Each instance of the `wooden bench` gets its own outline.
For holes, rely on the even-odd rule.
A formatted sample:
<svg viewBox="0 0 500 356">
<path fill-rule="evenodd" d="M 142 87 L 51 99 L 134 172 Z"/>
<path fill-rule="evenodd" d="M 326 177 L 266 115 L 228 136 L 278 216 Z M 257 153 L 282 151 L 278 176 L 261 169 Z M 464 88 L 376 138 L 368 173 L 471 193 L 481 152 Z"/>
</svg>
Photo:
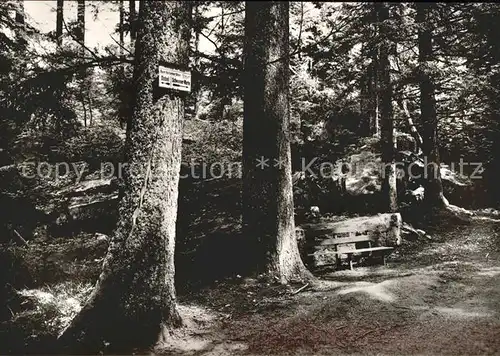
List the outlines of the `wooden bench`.
<svg viewBox="0 0 500 356">
<path fill-rule="evenodd" d="M 367 231 L 358 232 L 354 231 L 344 231 L 341 229 L 335 232 L 331 238 L 323 239 L 320 241 L 319 246 L 326 247 L 331 246 L 335 247 L 335 251 L 330 251 L 318 252 L 309 255 L 315 255 L 334 254 L 338 255 L 337 260 L 337 267 L 341 267 L 341 255 L 347 255 L 350 269 L 353 270 L 353 261 L 352 256 L 355 254 L 369 253 L 370 258 L 374 252 L 382 252 L 384 266 L 386 263 L 386 253 L 393 250 L 393 247 L 379 246 L 372 246 L 375 237 Z M 361 243 L 363 242 L 367 242 L 369 247 L 361 248 L 357 248 L 355 243 Z"/>
</svg>

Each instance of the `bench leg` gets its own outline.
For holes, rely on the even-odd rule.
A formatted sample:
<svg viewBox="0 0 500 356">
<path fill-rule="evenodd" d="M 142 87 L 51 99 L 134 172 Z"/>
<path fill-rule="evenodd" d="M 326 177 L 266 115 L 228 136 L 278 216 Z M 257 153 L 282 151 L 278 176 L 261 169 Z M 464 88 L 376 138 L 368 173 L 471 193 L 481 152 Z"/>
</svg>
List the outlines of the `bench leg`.
<svg viewBox="0 0 500 356">
<path fill-rule="evenodd" d="M 384 253 L 383 258 L 383 264 L 385 267 L 387 262 L 386 261 L 386 256 Z"/>
<path fill-rule="evenodd" d="M 353 270 L 353 267 L 352 254 L 348 254 L 348 258 L 350 270 Z"/>
</svg>

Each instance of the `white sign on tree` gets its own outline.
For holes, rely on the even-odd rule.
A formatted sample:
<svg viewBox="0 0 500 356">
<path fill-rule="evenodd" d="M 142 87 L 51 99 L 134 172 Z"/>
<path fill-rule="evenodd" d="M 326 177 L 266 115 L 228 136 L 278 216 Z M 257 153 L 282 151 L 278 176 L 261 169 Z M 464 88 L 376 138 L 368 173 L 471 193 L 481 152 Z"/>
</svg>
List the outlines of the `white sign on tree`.
<svg viewBox="0 0 500 356">
<path fill-rule="evenodd" d="M 159 87 L 161 88 L 177 90 L 177 91 L 190 92 L 191 90 L 191 75 L 190 71 L 186 71 L 167 67 L 163 66 L 159 66 Z"/>
</svg>

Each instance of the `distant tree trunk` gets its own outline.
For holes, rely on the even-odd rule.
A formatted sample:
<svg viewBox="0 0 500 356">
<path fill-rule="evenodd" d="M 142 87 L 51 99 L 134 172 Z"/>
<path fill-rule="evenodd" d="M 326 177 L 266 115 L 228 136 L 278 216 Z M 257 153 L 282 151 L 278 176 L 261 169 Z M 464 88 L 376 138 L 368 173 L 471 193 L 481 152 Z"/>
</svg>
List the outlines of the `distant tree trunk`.
<svg viewBox="0 0 500 356">
<path fill-rule="evenodd" d="M 129 14 L 130 32 L 131 42 L 135 41 L 136 39 L 136 17 L 137 17 L 135 5 L 135 0 L 129 0 Z"/>
<path fill-rule="evenodd" d="M 379 88 L 379 73 L 380 69 L 379 58 L 379 48 L 380 28 L 377 4 L 375 4 L 372 11 L 373 17 L 373 37 L 374 39 L 370 53 L 371 62 L 369 66 L 367 76 L 368 76 L 367 83 L 367 92 L 369 99 L 370 128 L 373 136 L 380 137 L 380 124 L 379 99 L 380 95 Z"/>
<path fill-rule="evenodd" d="M 396 140 L 394 125 L 392 101 L 393 91 L 390 75 L 389 53 L 390 49 L 389 36 L 389 28 L 387 22 L 389 18 L 389 8 L 387 3 L 376 3 L 377 8 L 378 18 L 381 24 L 380 29 L 380 37 L 381 37 L 379 62 L 380 66 L 380 99 L 382 160 L 384 167 L 384 177 L 382 187 L 384 199 L 387 203 L 385 204 L 387 211 L 394 212 L 398 210 L 397 199 L 397 188 L 395 156 Z"/>
<path fill-rule="evenodd" d="M 17 0 L 15 16 L 15 19 L 16 23 L 23 25 L 25 24 L 25 15 L 24 0 Z"/>
<path fill-rule="evenodd" d="M 77 5 L 77 18 L 76 37 L 80 44 L 80 55 L 83 62 L 85 55 L 85 47 L 84 49 L 85 41 L 85 0 L 78 0 Z M 83 112 L 83 118 L 85 128 L 87 125 L 87 108 L 86 104 L 87 96 L 86 92 L 88 88 L 87 87 L 87 71 L 84 67 L 83 69 L 81 69 L 79 74 L 80 88 L 80 94 Z"/>
<path fill-rule="evenodd" d="M 132 348 L 143 349 L 168 336 L 167 328 L 179 325 L 181 321 L 176 306 L 176 296 L 174 284 L 174 253 L 183 121 L 184 115 L 184 99 L 175 93 L 163 92 L 159 96 L 155 88 L 159 63 L 164 61 L 186 67 L 189 63 L 189 42 L 190 4 L 186 1 L 142 1 L 139 16 L 134 75 L 135 93 L 131 123 L 128 128 L 125 146 L 125 160 L 128 164 L 124 174 L 124 187 L 119 209 L 119 220 L 104 261 L 101 275 L 87 303 L 60 338 L 60 342 L 72 352 L 99 353 L 105 342 L 110 344 L 106 352 L 130 353 Z"/>
<path fill-rule="evenodd" d="M 76 36 L 77 40 L 81 43 L 80 50 L 81 57 L 84 57 L 85 53 L 85 47 L 84 49 L 85 39 L 85 0 L 78 0 L 77 5 L 77 21 Z"/>
<path fill-rule="evenodd" d="M 264 1 L 260 2 L 248 1 L 246 5 L 244 59 L 244 105 L 243 170 L 243 233 L 253 248 L 251 259 L 260 271 L 269 273 L 282 283 L 299 280 L 310 277 L 299 255 L 295 233 L 291 167 L 290 135 L 289 72 L 289 3 L 284 1 Z M 256 165 L 261 158 L 265 159 L 270 166 L 264 167 Z"/>
<path fill-rule="evenodd" d="M 221 120 L 224 118 L 225 110 L 226 105 L 228 100 L 227 83 L 225 80 L 219 80 L 217 83 L 217 90 L 220 101 L 220 105 L 218 109 L 218 116 Z M 225 7 L 224 9 L 225 2 L 221 0 L 220 5 L 221 12 L 220 25 L 220 29 L 221 37 L 223 38 L 225 30 Z M 220 72 L 224 72 L 225 70 L 224 64 L 222 64 L 226 59 L 226 54 L 223 42 L 219 47 L 219 54 L 221 62 L 220 66 L 222 67 Z M 225 74 L 223 77 L 225 78 Z"/>
<path fill-rule="evenodd" d="M 415 153 L 418 153 L 420 149 L 421 149 L 423 144 L 423 140 L 416 127 L 411 116 L 411 114 L 408 108 L 407 101 L 405 100 L 398 100 L 398 104 L 399 104 L 404 113 L 406 118 L 406 122 L 409 129 L 411 135 L 415 141 L 415 150 L 414 148 Z"/>
<path fill-rule="evenodd" d="M 197 75 L 196 81 L 193 81 L 193 86 L 192 95 L 194 99 L 194 117 L 197 118 L 199 117 L 201 94 L 201 86 L 200 79 L 201 73 L 199 73 L 200 70 L 201 58 L 197 53 L 195 56 L 195 69 L 199 75 Z M 200 37 L 200 31 L 198 30 L 194 33 L 195 37 L 194 45 L 196 53 L 200 52 L 199 51 Z M 199 16 L 199 4 L 196 0 L 193 5 L 193 16 L 196 21 Z"/>
<path fill-rule="evenodd" d="M 120 53 L 120 57 L 123 58 L 124 52 L 123 50 L 124 46 L 124 20 L 125 16 L 124 11 L 124 0 L 120 0 L 119 5 L 119 37 Z"/>
<path fill-rule="evenodd" d="M 92 95 L 92 91 L 90 87 L 90 82 L 88 82 L 89 84 L 87 91 L 87 95 L 89 111 L 89 126 L 92 126 L 93 124 L 93 110 L 92 112 L 93 104 Z"/>
<path fill-rule="evenodd" d="M 428 14 L 431 4 L 425 3 L 416 3 L 417 9 L 417 22 L 419 26 L 418 37 L 420 76 L 421 121 L 422 125 L 423 147 L 423 154 L 427 161 L 427 165 L 426 176 L 424 182 L 424 201 L 430 206 L 438 206 L 447 205 L 444 198 L 440 170 L 440 162 L 438 138 L 437 127 L 437 119 L 435 93 L 435 85 L 430 73 L 429 62 L 433 59 L 432 40 L 432 30 Z"/>
<path fill-rule="evenodd" d="M 359 104 L 361 117 L 360 128 L 363 136 L 367 136 L 371 135 L 371 119 L 370 106 L 371 99 L 369 95 L 369 81 L 371 80 L 369 70 L 369 66 L 364 74 L 362 74 L 359 80 Z M 361 53 L 364 55 L 366 51 L 366 46 L 362 44 Z"/>
<path fill-rule="evenodd" d="M 370 99 L 368 96 L 368 83 L 369 79 L 367 73 L 360 78 L 359 85 L 359 101 L 360 113 L 362 116 L 362 121 L 360 124 L 362 128 L 363 135 L 367 134 L 371 134 L 371 126 L 370 107 L 369 103 Z"/>
<path fill-rule="evenodd" d="M 375 55 L 373 69 L 372 74 L 373 72 L 373 77 L 372 92 L 374 93 L 373 97 L 372 120 L 372 131 L 376 137 L 380 137 L 381 133 L 380 116 L 381 116 L 380 109 L 380 102 L 379 79 L 379 64 L 378 55 Z M 375 52 L 378 53 L 378 48 Z"/>
<path fill-rule="evenodd" d="M 57 0 L 56 17 L 56 39 L 58 47 L 62 46 L 63 35 L 64 7 L 64 0 Z"/>
<path fill-rule="evenodd" d="M 122 78 L 126 77 L 125 76 L 125 63 L 124 48 L 125 45 L 124 40 L 124 29 L 125 17 L 124 0 L 120 0 L 119 5 L 119 46 L 120 46 L 119 50 L 120 58 L 123 62 L 121 66 L 121 70 Z"/>
<path fill-rule="evenodd" d="M 369 118 L 369 124 L 370 134 L 380 138 L 379 110 L 378 87 L 378 83 L 377 79 L 378 75 L 378 57 L 375 62 L 372 56 L 372 61 L 368 67 L 366 75 L 366 83 L 365 81 L 366 89 L 367 107 L 366 107 Z"/>
<path fill-rule="evenodd" d="M 119 0 L 119 26 L 118 30 L 119 34 L 119 55 L 122 62 L 121 66 L 119 67 L 120 79 L 125 81 L 125 72 L 126 66 L 124 52 L 124 29 L 125 15 L 124 0 Z M 123 85 L 120 86 L 119 105 L 120 105 L 119 110 L 120 128 L 124 128 L 126 122 L 125 117 L 127 109 L 127 104 L 131 92 L 125 89 L 127 88 Z"/>
</svg>

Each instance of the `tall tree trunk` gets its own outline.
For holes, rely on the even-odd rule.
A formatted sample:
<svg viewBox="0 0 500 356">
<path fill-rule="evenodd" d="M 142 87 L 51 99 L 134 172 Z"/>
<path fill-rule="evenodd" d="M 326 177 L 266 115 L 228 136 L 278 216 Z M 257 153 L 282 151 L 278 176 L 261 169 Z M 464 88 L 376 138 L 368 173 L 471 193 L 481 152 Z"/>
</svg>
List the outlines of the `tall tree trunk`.
<svg viewBox="0 0 500 356">
<path fill-rule="evenodd" d="M 76 37 L 79 42 L 81 43 L 80 50 L 81 57 L 83 57 L 85 53 L 85 49 L 83 45 L 85 44 L 85 0 L 78 0 L 77 5 L 77 20 Z"/>
<path fill-rule="evenodd" d="M 361 75 L 359 82 L 359 102 L 360 112 L 362 119 L 360 123 L 361 132 L 363 136 L 369 136 L 372 134 L 371 129 L 371 99 L 369 89 L 370 85 L 369 83 L 371 79 L 369 65 L 365 73 Z M 366 51 L 366 46 L 362 45 L 361 53 L 364 54 Z"/>
<path fill-rule="evenodd" d="M 379 66 L 378 54 L 376 54 L 375 56 L 374 64 L 373 69 L 374 67 L 373 74 L 373 90 L 374 94 L 373 98 L 372 121 L 373 132 L 376 137 L 381 137 L 381 127 L 380 120 L 381 122 L 380 101 L 379 78 Z M 379 53 L 377 48 L 376 52 Z"/>
<path fill-rule="evenodd" d="M 56 39 L 58 47 L 62 46 L 63 35 L 64 9 L 64 0 L 57 0 L 56 15 Z"/>
<path fill-rule="evenodd" d="M 290 118 L 289 88 L 289 3 L 284 1 L 266 1 L 258 2 L 251 1 L 246 2 L 244 66 L 243 189 L 243 233 L 253 250 L 250 256 L 260 271 L 267 272 L 282 283 L 287 283 L 293 280 L 301 280 L 310 276 L 299 255 L 295 233 L 291 167 L 290 134 L 289 126 Z M 263 158 L 270 166 L 263 167 L 257 164 Z"/>
<path fill-rule="evenodd" d="M 143 1 L 139 15 L 135 65 L 134 72 L 135 93 L 131 123 L 128 127 L 125 148 L 125 159 L 128 165 L 124 173 L 124 187 L 119 209 L 119 220 L 104 261 L 101 275 L 87 303 L 60 338 L 62 344 L 72 346 L 71 352 L 99 353 L 104 341 L 109 344 L 107 352 L 130 352 L 132 348 L 147 347 L 168 336 L 166 330 L 181 323 L 176 307 L 176 296 L 174 284 L 174 253 L 183 121 L 184 115 L 184 98 L 174 93 L 164 92 L 159 95 L 155 89 L 159 62 L 173 63 L 187 68 L 189 61 L 189 27 L 190 5 L 188 1 Z"/>
<path fill-rule="evenodd" d="M 89 85 L 87 92 L 86 90 L 88 102 L 89 118 L 89 126 L 92 126 L 93 124 L 93 104 L 92 95 L 92 91 L 90 87 L 90 80 L 89 83 L 88 81 Z"/>
<path fill-rule="evenodd" d="M 124 52 L 124 29 L 125 15 L 124 0 L 119 0 L 119 26 L 118 30 L 119 34 L 119 55 L 122 62 L 121 66 L 119 67 L 119 71 L 121 80 L 125 81 L 125 74 L 126 66 Z M 126 121 L 125 119 L 127 104 L 131 93 L 125 85 L 120 86 L 119 105 L 120 103 L 119 113 L 120 127 L 124 129 Z"/>
<path fill-rule="evenodd" d="M 135 0 L 129 0 L 129 14 L 130 32 L 131 42 L 135 41 L 136 39 L 136 17 L 137 17 L 135 4 Z"/>
<path fill-rule="evenodd" d="M 376 61 L 378 62 L 378 58 L 375 62 L 372 54 L 372 61 L 369 65 L 367 69 L 366 78 L 366 89 L 367 107 L 367 111 L 369 118 L 369 124 L 370 134 L 380 138 L 379 111 L 378 106 L 379 102 L 378 97 L 377 78 L 377 74 L 378 70 Z"/>
<path fill-rule="evenodd" d="M 77 5 L 77 17 L 76 38 L 80 43 L 80 55 L 83 62 L 85 55 L 85 0 L 78 0 Z M 80 96 L 82 105 L 84 126 L 87 127 L 87 109 L 86 104 L 87 98 L 86 91 L 89 89 L 87 83 L 87 68 L 82 68 L 79 73 L 80 89 Z"/>
<path fill-rule="evenodd" d="M 225 20 L 225 2 L 221 0 L 220 5 L 221 12 L 220 25 L 220 32 L 222 40 L 219 49 L 220 62 L 219 66 L 222 67 L 219 69 L 223 72 L 225 71 L 225 67 L 224 63 L 226 59 L 226 54 L 224 44 Z M 224 117 L 226 104 L 228 99 L 227 86 L 227 81 L 226 80 L 222 81 L 217 81 L 217 91 L 220 101 L 220 105 L 218 109 L 218 116 L 222 120 Z"/>
<path fill-rule="evenodd" d="M 119 52 L 120 58 L 123 62 L 121 66 L 121 75 L 123 79 L 125 76 L 125 64 L 124 45 L 125 47 L 124 38 L 124 29 L 125 17 L 124 0 L 120 0 L 119 5 L 119 47 L 120 45 Z"/>
<path fill-rule="evenodd" d="M 198 75 L 195 81 L 193 81 L 193 89 L 192 94 L 194 101 L 194 117 L 197 118 L 199 117 L 200 106 L 201 94 L 201 84 L 200 80 L 201 74 L 200 70 L 201 58 L 197 53 L 196 55 L 194 61 L 196 71 Z M 198 53 L 199 52 L 200 38 L 200 32 L 198 29 L 194 34 L 195 37 L 194 42 L 195 52 Z M 198 21 L 199 13 L 199 2 L 195 1 L 193 5 L 193 16 L 195 21 Z"/>
<path fill-rule="evenodd" d="M 368 75 L 368 70 L 367 73 L 360 78 L 359 85 L 359 101 L 360 113 L 362 116 L 362 121 L 360 124 L 362 128 L 363 136 L 371 134 L 371 128 L 370 105 L 370 99 L 368 95 L 368 89 L 369 85 L 368 83 L 370 79 Z"/>
<path fill-rule="evenodd" d="M 374 4 L 373 10 L 373 36 L 374 40 L 372 44 L 370 58 L 371 56 L 371 62 L 368 69 L 368 86 L 367 90 L 369 98 L 370 127 L 372 135 L 380 138 L 380 113 L 379 106 L 380 102 L 379 81 L 379 73 L 380 69 L 379 56 L 379 50 L 380 28 L 377 4 Z"/>
<path fill-rule="evenodd" d="M 119 32 L 120 58 L 124 59 L 123 58 L 124 54 L 124 20 L 125 16 L 124 9 L 124 0 L 120 0 L 119 5 Z"/>
<path fill-rule="evenodd" d="M 376 3 L 377 11 L 380 24 L 380 39 L 381 37 L 379 62 L 380 66 L 380 107 L 381 119 L 380 118 L 381 127 L 382 161 L 384 165 L 384 177 L 382 187 L 383 198 L 386 202 L 385 207 L 389 212 L 394 212 L 398 210 L 397 199 L 397 188 L 395 156 L 396 140 L 393 116 L 392 98 L 393 94 L 393 90 L 390 75 L 390 65 L 389 58 L 390 46 L 389 37 L 390 37 L 388 20 L 389 18 L 389 8 L 387 3 Z"/>
<path fill-rule="evenodd" d="M 419 28 L 418 34 L 420 86 L 421 114 L 422 132 L 423 144 L 422 148 L 424 157 L 427 161 L 424 184 L 425 193 L 424 200 L 429 206 L 441 206 L 446 204 L 444 199 L 443 190 L 440 172 L 440 162 L 438 138 L 437 127 L 437 119 L 435 93 L 435 85 L 430 73 L 429 62 L 433 60 L 432 39 L 432 29 L 430 20 L 428 15 L 431 4 L 425 3 L 416 3 L 417 9 L 417 21 Z"/>
</svg>

